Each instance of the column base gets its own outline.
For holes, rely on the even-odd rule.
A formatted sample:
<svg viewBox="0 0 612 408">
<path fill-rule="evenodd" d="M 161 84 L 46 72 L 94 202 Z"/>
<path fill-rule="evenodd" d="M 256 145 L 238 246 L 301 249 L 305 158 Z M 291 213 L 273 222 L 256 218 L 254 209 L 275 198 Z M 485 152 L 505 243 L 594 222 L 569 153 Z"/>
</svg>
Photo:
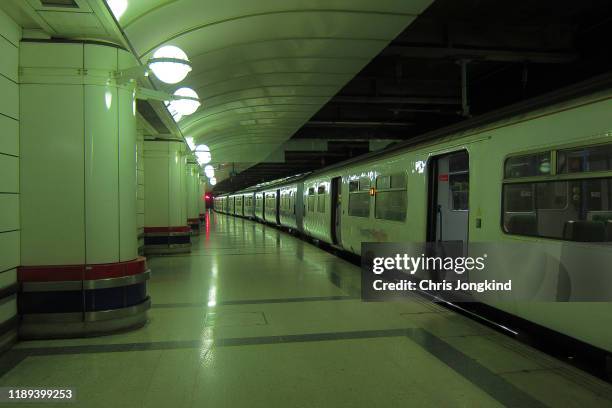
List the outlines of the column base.
<svg viewBox="0 0 612 408">
<path fill-rule="evenodd" d="M 33 314 L 24 315 L 19 332 L 19 337 L 23 339 L 50 339 L 84 337 L 92 337 L 111 334 L 118 332 L 140 328 L 146 324 L 148 318 L 147 313 L 151 303 L 148 297 L 143 303 L 126 308 L 80 313 L 65 313 Z"/>
<path fill-rule="evenodd" d="M 158 255 L 182 253 L 189 253 L 191 250 L 191 228 L 188 226 L 179 226 L 177 227 L 145 227 L 144 232 L 144 253 L 148 255 Z"/>
<path fill-rule="evenodd" d="M 108 334 L 118 331 L 137 328 L 145 324 L 150 303 L 146 283 L 150 276 L 150 272 L 146 267 L 146 258 L 140 257 L 132 261 L 109 264 L 51 266 L 23 266 L 18 269 L 18 278 L 21 284 L 21 291 L 18 298 L 18 309 L 21 316 L 21 324 L 19 328 L 19 337 L 25 339 L 61 338 L 96 336 Z"/>
</svg>

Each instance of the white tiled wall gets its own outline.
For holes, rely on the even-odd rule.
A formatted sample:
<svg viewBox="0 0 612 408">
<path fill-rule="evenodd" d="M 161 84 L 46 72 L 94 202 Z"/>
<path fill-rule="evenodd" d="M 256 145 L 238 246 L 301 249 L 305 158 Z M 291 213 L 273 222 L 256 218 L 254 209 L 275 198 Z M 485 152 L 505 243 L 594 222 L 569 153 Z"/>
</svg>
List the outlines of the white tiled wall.
<svg viewBox="0 0 612 408">
<path fill-rule="evenodd" d="M 18 73 L 18 54 L 21 28 L 0 10 L 0 290 L 12 285 L 16 282 L 16 269 L 20 263 L 19 174 L 19 98 Z M 16 299 L 0 300 L 0 324 L 16 315 Z"/>
</svg>

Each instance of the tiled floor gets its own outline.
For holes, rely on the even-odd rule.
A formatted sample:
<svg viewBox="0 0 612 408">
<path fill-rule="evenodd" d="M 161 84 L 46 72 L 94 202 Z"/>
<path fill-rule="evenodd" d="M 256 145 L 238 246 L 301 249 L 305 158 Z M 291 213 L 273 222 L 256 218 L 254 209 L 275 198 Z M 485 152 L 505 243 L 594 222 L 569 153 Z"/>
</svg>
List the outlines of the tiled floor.
<svg viewBox="0 0 612 408">
<path fill-rule="evenodd" d="M 122 334 L 86 339 L 22 342 L 0 359 L 0 386 L 33 387 L 75 387 L 78 401 L 64 405 L 75 407 L 414 407 L 612 407 L 612 387 L 457 314 L 415 297 L 413 302 L 363 303 L 359 300 L 359 268 L 278 230 L 242 219 L 213 215 L 209 226 L 194 242 L 192 254 L 151 258 L 149 263 L 152 273 L 149 289 L 153 304 L 146 327 Z"/>
</svg>

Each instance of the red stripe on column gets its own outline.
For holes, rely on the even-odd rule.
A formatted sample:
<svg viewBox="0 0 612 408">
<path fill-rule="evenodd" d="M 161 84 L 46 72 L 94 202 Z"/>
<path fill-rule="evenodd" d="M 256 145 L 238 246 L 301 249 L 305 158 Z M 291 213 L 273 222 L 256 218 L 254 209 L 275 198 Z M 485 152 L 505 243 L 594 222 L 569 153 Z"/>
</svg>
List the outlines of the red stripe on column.
<svg viewBox="0 0 612 408">
<path fill-rule="evenodd" d="M 139 257 L 134 260 L 125 262 L 109 264 L 96 264 L 87 266 L 85 270 L 85 280 L 92 280 L 112 278 L 138 274 L 146 271 L 146 259 L 143 257 Z"/>
<path fill-rule="evenodd" d="M 18 280 L 22 282 L 53 281 L 60 281 L 83 280 L 85 273 L 85 265 L 54 265 L 50 266 L 22 266 L 18 267 Z"/>
<path fill-rule="evenodd" d="M 18 269 L 18 280 L 21 282 L 39 282 L 62 281 L 94 280 L 120 277 L 142 273 L 146 271 L 146 258 L 139 257 L 131 261 L 105 264 L 79 265 L 62 265 L 40 266 L 20 266 Z"/>
</svg>

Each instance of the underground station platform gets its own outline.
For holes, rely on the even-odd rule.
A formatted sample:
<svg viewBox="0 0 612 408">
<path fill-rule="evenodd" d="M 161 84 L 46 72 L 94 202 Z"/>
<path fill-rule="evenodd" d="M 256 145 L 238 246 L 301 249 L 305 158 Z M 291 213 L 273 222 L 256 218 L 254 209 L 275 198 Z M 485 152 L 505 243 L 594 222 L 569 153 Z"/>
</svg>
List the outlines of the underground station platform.
<svg viewBox="0 0 612 408">
<path fill-rule="evenodd" d="M 87 401 L 86 406 L 148 407 L 237 406 L 261 407 L 278 406 L 419 406 L 544 407 L 548 406 L 605 407 L 612 403 L 612 385 L 476 321 L 418 296 L 404 302 L 361 302 L 359 266 L 275 228 L 244 219 L 210 213 L 204 232 L 194 240 L 192 252 L 150 259 L 149 266 L 154 272 L 148 284 L 152 303 L 147 324 L 139 330 L 95 338 L 22 341 L 0 358 L 0 386 L 59 388 L 68 384 L 77 390 L 77 401 Z"/>
<path fill-rule="evenodd" d="M 0 0 L 0 407 L 234 408 L 437 407 L 612 407 L 612 46 L 612 1 L 599 0 Z"/>
</svg>

